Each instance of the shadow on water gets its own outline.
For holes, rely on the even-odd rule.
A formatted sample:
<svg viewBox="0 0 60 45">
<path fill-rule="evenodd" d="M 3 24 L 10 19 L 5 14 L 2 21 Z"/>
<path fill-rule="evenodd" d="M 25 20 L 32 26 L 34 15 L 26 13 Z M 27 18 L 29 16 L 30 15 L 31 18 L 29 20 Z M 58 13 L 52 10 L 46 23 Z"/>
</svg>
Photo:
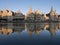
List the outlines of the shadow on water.
<svg viewBox="0 0 60 45">
<path fill-rule="evenodd" d="M 7 45 L 12 44 L 16 44 L 14 43 L 21 44 L 31 44 L 29 45 L 34 44 L 49 44 L 47 45 L 52 44 L 60 44 L 59 42 L 60 40 L 60 23 L 0 23 L 0 44 L 9 44 Z"/>
</svg>

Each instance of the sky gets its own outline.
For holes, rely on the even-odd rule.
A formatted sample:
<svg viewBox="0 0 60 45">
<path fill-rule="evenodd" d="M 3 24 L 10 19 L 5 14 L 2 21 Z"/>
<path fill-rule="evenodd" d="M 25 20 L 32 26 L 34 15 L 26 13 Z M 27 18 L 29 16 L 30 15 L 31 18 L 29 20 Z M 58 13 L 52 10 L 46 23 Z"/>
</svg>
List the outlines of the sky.
<svg viewBox="0 0 60 45">
<path fill-rule="evenodd" d="M 20 10 L 23 14 L 27 13 L 27 12 L 30 8 L 32 5 L 33 11 L 38 9 L 42 12 L 40 13 L 49 13 L 52 6 L 54 9 L 54 11 L 55 9 L 57 13 L 60 14 L 60 0 L 0 0 L 0 10 L 4 10 L 2 9 L 6 8 L 15 12 L 18 10 Z"/>
</svg>

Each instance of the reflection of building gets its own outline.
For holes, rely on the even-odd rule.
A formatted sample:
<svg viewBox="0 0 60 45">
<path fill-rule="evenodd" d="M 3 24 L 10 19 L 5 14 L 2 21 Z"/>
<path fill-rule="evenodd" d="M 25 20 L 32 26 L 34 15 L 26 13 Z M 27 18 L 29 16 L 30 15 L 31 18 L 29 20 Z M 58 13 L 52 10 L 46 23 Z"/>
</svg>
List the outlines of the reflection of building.
<svg viewBox="0 0 60 45">
<path fill-rule="evenodd" d="M 41 30 L 41 29 L 39 24 L 31 23 L 27 23 L 25 27 L 27 31 L 27 33 L 28 31 L 31 36 L 34 31 L 37 35 L 40 34 Z"/>
<path fill-rule="evenodd" d="M 7 24 L 0 24 L 0 34 L 2 34 L 7 35 L 15 32 L 19 33 L 25 30 L 25 28 L 27 32 L 31 35 L 34 33 L 38 35 L 41 34 L 39 33 L 43 31 L 41 30 L 45 31 L 43 30 L 48 30 L 50 32 L 51 36 L 55 35 L 55 33 L 59 28 L 60 30 L 60 23 L 25 23 L 27 24 L 21 23 L 10 23 L 12 24 L 9 23 Z"/>
<path fill-rule="evenodd" d="M 19 33 L 23 31 L 25 29 L 25 25 L 23 23 L 19 24 L 21 23 L 15 23 L 14 22 L 13 27 L 14 32 L 19 32 Z"/>
<path fill-rule="evenodd" d="M 58 23 L 51 23 L 50 22 L 48 31 L 50 32 L 51 36 L 55 35 L 55 33 L 58 29 Z"/>
<path fill-rule="evenodd" d="M 40 34 L 41 31 L 44 30 L 42 31 L 47 30 L 48 30 L 52 36 L 53 36 L 58 29 L 60 29 L 59 27 L 59 23 L 27 23 L 25 27 L 27 31 L 27 33 L 28 31 L 31 36 L 34 31 L 37 35 Z"/>
<path fill-rule="evenodd" d="M 45 24 L 44 25 L 44 30 L 47 30 L 49 28 L 49 24 L 47 23 Z"/>
<path fill-rule="evenodd" d="M 34 31 L 38 36 L 42 30 L 35 29 L 37 30 L 35 31 Z"/>
<path fill-rule="evenodd" d="M 1 34 L 7 35 L 12 33 L 13 32 L 12 29 L 1 28 L 0 30 L 0 34 L 3 33 Z"/>
<path fill-rule="evenodd" d="M 25 25 L 22 23 L 23 24 L 17 23 L 13 23 L 15 24 L 11 23 L 13 24 L 8 23 L 10 24 L 0 24 L 1 25 L 0 28 L 0 34 L 2 34 L 6 35 L 11 34 L 15 32 L 21 33 L 19 32 L 21 32 L 25 29 Z"/>
<path fill-rule="evenodd" d="M 58 23 L 58 29 L 60 29 L 60 23 Z"/>
</svg>

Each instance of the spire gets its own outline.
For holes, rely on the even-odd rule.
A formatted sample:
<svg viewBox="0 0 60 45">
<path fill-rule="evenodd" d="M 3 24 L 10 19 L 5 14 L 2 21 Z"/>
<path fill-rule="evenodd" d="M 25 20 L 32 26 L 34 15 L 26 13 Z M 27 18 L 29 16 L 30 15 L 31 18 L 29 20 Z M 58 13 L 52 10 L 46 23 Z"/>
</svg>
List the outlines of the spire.
<svg viewBox="0 0 60 45">
<path fill-rule="evenodd" d="M 28 14 L 32 13 L 32 7 L 31 5 L 28 13 L 30 13 Z"/>
<path fill-rule="evenodd" d="M 52 6 L 51 8 L 51 12 L 54 11 Z"/>
<path fill-rule="evenodd" d="M 51 8 L 50 15 L 55 15 L 56 13 L 54 9 L 53 8 L 52 6 Z"/>
<path fill-rule="evenodd" d="M 28 12 L 26 13 L 28 14 L 33 13 L 32 6 L 30 6 L 30 8 Z"/>
<path fill-rule="evenodd" d="M 32 13 L 32 5 L 29 10 L 30 13 Z"/>
</svg>

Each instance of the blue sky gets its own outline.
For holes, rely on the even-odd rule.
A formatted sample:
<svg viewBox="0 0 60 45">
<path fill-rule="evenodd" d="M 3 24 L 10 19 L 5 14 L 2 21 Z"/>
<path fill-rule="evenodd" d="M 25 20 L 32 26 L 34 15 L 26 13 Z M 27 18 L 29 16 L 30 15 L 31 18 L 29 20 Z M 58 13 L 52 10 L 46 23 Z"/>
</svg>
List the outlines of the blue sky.
<svg viewBox="0 0 60 45">
<path fill-rule="evenodd" d="M 60 14 L 60 0 L 0 0 L 0 10 L 4 9 L 2 8 L 8 8 L 6 9 L 13 10 L 15 12 L 20 9 L 22 13 L 26 13 L 29 9 L 31 5 L 33 9 L 33 10 L 40 9 L 41 12 L 44 13 L 48 13 L 50 10 L 52 5 L 53 7 L 56 11 L 56 12 Z"/>
</svg>

